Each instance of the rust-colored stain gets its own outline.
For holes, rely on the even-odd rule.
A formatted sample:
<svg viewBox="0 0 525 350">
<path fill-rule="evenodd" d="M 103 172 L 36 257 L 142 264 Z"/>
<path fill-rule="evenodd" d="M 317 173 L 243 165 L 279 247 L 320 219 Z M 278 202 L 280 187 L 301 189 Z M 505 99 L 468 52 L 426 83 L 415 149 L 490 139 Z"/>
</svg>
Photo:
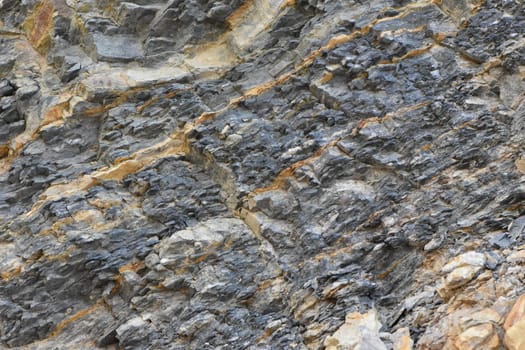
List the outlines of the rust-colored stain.
<svg viewBox="0 0 525 350">
<path fill-rule="evenodd" d="M 337 287 L 332 289 L 325 295 L 325 299 L 334 299 L 336 298 L 336 294 L 340 291 L 344 289 L 344 288 L 348 286 L 348 284 L 342 284 L 338 286 Z"/>
<path fill-rule="evenodd" d="M 276 86 L 284 83 L 311 65 L 315 57 L 320 55 L 324 52 L 369 32 L 373 25 L 381 21 L 381 19 L 376 19 L 366 26 L 348 35 L 339 35 L 330 39 L 326 45 L 314 51 L 291 71 L 283 74 L 276 79 L 254 87 L 248 90 L 241 96 L 231 100 L 225 108 L 217 111 L 205 112 L 192 124 L 187 125 L 185 132 L 175 136 L 182 144 L 166 147 L 165 142 L 172 142 L 174 137 L 170 136 L 168 140 L 135 154 L 127 159 L 120 160 L 111 167 L 100 170 L 90 175 L 86 175 L 70 183 L 54 186 L 55 193 L 60 187 L 66 191 L 85 190 L 96 184 L 101 180 L 119 180 L 128 174 L 138 171 L 157 159 L 175 154 L 184 153 L 189 148 L 188 131 L 200 124 L 215 117 L 226 110 L 235 106 L 250 97 L 259 95 Z M 26 28 L 36 44 L 40 43 L 43 35 L 52 27 L 53 6 L 49 0 L 40 3 L 26 23 Z M 293 176 L 295 170 L 317 158 L 329 147 L 333 147 L 339 140 L 335 140 L 321 148 L 314 156 L 294 164 L 280 173 L 269 187 L 256 190 L 252 193 L 258 193 L 281 187 L 285 184 L 286 178 Z M 84 111 L 85 116 L 97 115 L 117 106 L 128 100 L 130 96 L 145 89 L 145 87 L 137 87 L 118 93 L 116 98 L 110 103 Z M 0 147 L 0 160 L 2 160 L 0 171 L 5 171 L 16 157 L 26 142 L 21 142 L 12 147 L 5 145 Z M 54 122 L 63 118 L 69 102 L 64 102 L 50 109 L 40 127 Z M 231 21 L 246 14 L 253 2 L 249 0 L 230 17 Z M 54 195 L 49 198 L 43 196 L 27 215 L 30 215 L 40 208 L 41 204 L 58 196 Z M 429 2 L 424 2 L 408 7 L 396 17 L 404 17 L 411 9 Z M 158 99 L 154 98 L 138 108 L 142 110 Z M 173 98 L 179 91 L 167 93 L 163 98 Z M 39 136 L 37 131 L 29 142 Z M 287 3 L 292 6 L 293 1 Z"/>
<path fill-rule="evenodd" d="M 169 137 L 164 140 L 152 146 L 134 153 L 129 159 L 109 167 L 102 168 L 90 174 L 83 175 L 68 183 L 64 183 L 52 185 L 45 190 L 40 196 L 36 203 L 34 203 L 30 211 L 25 213 L 25 217 L 30 217 L 40 210 L 44 204 L 59 198 L 63 198 L 82 191 L 86 191 L 97 185 L 102 181 L 110 181 L 112 180 L 119 181 L 129 174 L 134 173 L 147 166 L 159 159 L 183 153 L 182 141 Z"/>
<path fill-rule="evenodd" d="M 0 159 L 5 158 L 9 155 L 9 146 L 6 144 L 0 146 Z"/>
<path fill-rule="evenodd" d="M 356 38 L 365 35 L 370 32 L 371 28 L 379 22 L 396 18 L 401 18 L 407 15 L 413 9 L 430 4 L 430 2 L 423 2 L 407 6 L 405 10 L 396 16 L 383 19 L 377 19 L 365 26 L 349 34 L 344 34 L 338 35 L 332 38 L 323 46 L 318 49 L 313 51 L 291 71 L 283 74 L 274 80 L 262 84 L 251 88 L 245 92 L 242 96 L 231 100 L 228 106 L 218 111 L 207 112 L 202 114 L 195 122 L 196 126 L 204 122 L 212 119 L 222 112 L 234 106 L 250 97 L 260 95 L 266 92 L 276 86 L 281 85 L 289 80 L 301 71 L 312 65 L 315 59 L 320 56 L 325 52 L 331 50 Z M 240 19 L 249 9 L 253 1 L 248 1 L 229 17 L 230 25 Z M 409 53 L 402 59 L 418 55 L 419 51 Z M 293 0 L 283 4 L 292 6 L 296 3 Z M 425 47 L 421 53 L 428 51 L 432 47 Z M 416 30 L 422 30 L 419 26 Z"/>
<path fill-rule="evenodd" d="M 432 144 L 426 144 L 422 146 L 420 150 L 420 151 L 427 152 L 425 151 L 430 151 L 432 148 Z"/>
<path fill-rule="evenodd" d="M 297 320 L 301 319 L 304 314 L 308 311 L 314 309 L 315 306 L 321 302 L 322 301 L 315 296 L 313 295 L 308 295 L 304 300 L 302 305 L 301 305 L 295 310 L 293 315 L 296 320 Z"/>
<path fill-rule="evenodd" d="M 136 172 L 144 166 L 142 162 L 132 159 L 125 161 L 120 163 L 112 167 L 105 171 L 102 171 L 95 175 L 92 176 L 98 180 L 115 180 L 120 181 L 126 176 L 132 173 Z"/>
<path fill-rule="evenodd" d="M 20 265 L 15 268 L 11 270 L 7 271 L 2 271 L 0 274 L 0 278 L 1 276 L 2 280 L 6 281 L 21 274 L 23 270 L 23 266 L 21 265 Z"/>
<path fill-rule="evenodd" d="M 8 271 L 4 271 L 0 272 L 0 278 L 5 281 L 6 281 L 21 274 L 23 271 L 28 271 L 31 266 L 35 263 L 39 261 L 59 261 L 64 262 L 68 260 L 70 255 L 73 251 L 77 249 L 76 245 L 71 247 L 67 248 L 64 252 L 57 255 L 48 255 L 41 250 L 39 250 L 34 253 L 23 263 Z"/>
<path fill-rule="evenodd" d="M 90 307 L 79 311 L 70 317 L 64 320 L 57 324 L 54 331 L 49 335 L 49 338 L 53 338 L 59 335 L 63 330 L 66 327 L 70 324 L 75 322 L 80 319 L 92 313 L 98 309 L 102 307 L 102 303 L 103 302 L 99 301 Z"/>
<path fill-rule="evenodd" d="M 213 112 L 205 112 L 200 115 L 196 120 L 195 124 L 198 125 L 215 118 L 219 112 L 215 111 Z"/>
<path fill-rule="evenodd" d="M 254 0 L 247 0 L 247 1 L 236 9 L 230 16 L 226 18 L 226 24 L 229 28 L 233 27 L 240 22 L 247 13 L 252 6 L 254 2 Z"/>
<path fill-rule="evenodd" d="M 380 118 L 376 117 L 372 117 L 364 119 L 363 119 L 359 121 L 358 122 L 356 126 L 352 131 L 351 135 L 354 137 L 356 137 L 359 133 L 359 131 L 367 126 L 368 124 L 373 123 L 378 123 L 380 122 Z"/>
<path fill-rule="evenodd" d="M 155 102 L 173 98 L 182 92 L 189 91 L 193 88 L 190 87 L 189 88 L 174 90 L 176 91 L 172 91 L 160 96 L 155 96 L 150 99 L 137 108 L 137 113 L 141 113 L 148 107 L 155 103 Z"/>
<path fill-rule="evenodd" d="M 439 44 L 440 44 L 445 40 L 447 36 L 451 35 L 451 33 L 435 33 L 434 36 L 434 40 Z"/>
<path fill-rule="evenodd" d="M 69 247 L 64 252 L 56 255 L 44 255 L 41 259 L 48 261 L 52 261 L 67 262 L 70 257 L 71 253 L 77 250 L 77 246 L 74 245 Z"/>
<path fill-rule="evenodd" d="M 11 144 L 6 144 L 0 147 L 0 174 L 7 171 L 13 162 L 19 155 L 24 146 L 37 138 L 44 127 L 56 123 L 60 123 L 69 115 L 70 103 L 70 96 L 67 100 L 60 102 L 48 108 L 43 114 L 42 120 L 36 129 L 33 131 L 26 129 L 26 131 L 15 138 Z"/>
<path fill-rule="evenodd" d="M 331 248 L 324 252 L 321 252 L 314 256 L 311 260 L 317 263 L 318 263 L 325 259 L 331 259 L 336 257 L 341 254 L 345 255 L 350 253 L 352 251 L 353 247 L 352 245 L 347 245 L 339 248 Z M 341 238 L 337 241 L 342 245 L 344 244 L 343 239 L 347 237 L 348 235 L 352 234 L 352 232 Z M 299 267 L 303 267 L 305 265 L 311 263 L 309 262 L 311 261 L 307 260 L 299 264 Z"/>
<path fill-rule="evenodd" d="M 256 189 L 246 196 L 250 197 L 257 194 L 266 192 L 278 189 L 283 187 L 287 179 L 293 177 L 297 169 L 303 166 L 311 163 L 323 155 L 327 149 L 336 147 L 336 145 L 340 140 L 339 138 L 321 147 L 313 156 L 297 162 L 288 167 L 281 171 L 270 185 L 266 187 Z"/>
<path fill-rule="evenodd" d="M 194 267 L 203 262 L 207 260 L 207 259 L 216 255 L 221 251 L 226 250 L 226 244 L 232 244 L 228 242 L 215 242 L 206 247 L 206 251 L 201 253 L 197 255 L 186 257 L 180 264 L 176 271 L 175 269 L 175 274 L 182 274 L 186 272 L 189 267 Z"/>
<path fill-rule="evenodd" d="M 393 63 L 397 63 L 403 60 L 415 57 L 423 54 L 426 53 L 432 49 L 436 44 L 430 44 L 420 48 L 418 48 L 410 51 L 401 57 L 397 58 L 397 57 L 392 60 Z"/>
<path fill-rule="evenodd" d="M 374 20 L 372 23 L 360 29 L 348 34 L 339 35 L 330 39 L 326 45 L 314 51 L 294 68 L 290 72 L 284 73 L 274 80 L 269 81 L 253 87 L 245 91 L 243 95 L 230 101 L 228 106 L 218 111 L 207 112 L 202 114 L 195 122 L 196 126 L 204 122 L 212 119 L 222 112 L 253 96 L 258 96 L 268 91 L 274 87 L 285 83 L 301 71 L 309 67 L 314 61 L 314 60 L 325 52 L 335 48 L 340 45 L 348 42 L 361 35 L 364 35 L 369 32 L 373 25 L 374 25 L 381 20 Z M 251 5 L 251 1 L 248 1 L 235 12 L 236 15 L 243 15 Z M 293 5 L 295 1 L 289 1 L 288 4 Z"/>
<path fill-rule="evenodd" d="M 115 285 L 110 292 L 110 295 L 114 295 L 119 292 L 120 288 L 122 287 L 123 279 L 122 274 L 129 271 L 133 272 L 137 272 L 141 270 L 145 267 L 145 264 L 141 261 L 135 261 L 137 262 L 132 262 L 122 266 L 118 269 L 119 273 L 114 276 L 113 279 L 115 283 Z"/>
<path fill-rule="evenodd" d="M 320 83 L 318 84 L 325 84 L 332 80 L 333 78 L 333 74 L 332 72 L 328 72 L 324 74 L 318 82 Z"/>
<path fill-rule="evenodd" d="M 211 252 L 202 253 L 194 257 L 193 256 L 192 263 L 196 265 L 207 260 L 207 259 L 215 254 L 215 251 L 211 251 Z"/>
<path fill-rule="evenodd" d="M 488 73 L 494 68 L 501 66 L 502 62 L 503 62 L 502 57 L 503 56 L 500 56 L 490 60 L 483 64 L 482 71 L 481 69 L 479 73 L 476 74 L 481 75 Z"/>
<path fill-rule="evenodd" d="M 337 147 L 337 143 L 342 139 L 338 138 L 321 147 L 313 156 L 293 164 L 279 173 L 272 183 L 272 184 L 266 187 L 256 189 L 246 196 L 247 198 L 260 193 L 278 189 L 283 187 L 287 179 L 293 177 L 296 170 L 305 165 L 310 163 L 321 156 L 327 149 Z M 415 105 L 401 108 L 395 112 L 389 113 L 380 118 L 376 117 L 367 118 L 359 121 L 357 126 L 352 130 L 352 136 L 357 136 L 359 130 L 366 126 L 369 122 L 383 122 L 391 119 L 395 116 L 419 109 L 428 105 L 429 101 L 424 101 Z"/>
<path fill-rule="evenodd" d="M 255 343 L 260 343 L 271 336 L 277 329 L 267 329 L 264 333 L 264 334 L 260 336 L 260 337 L 255 340 Z"/>
<path fill-rule="evenodd" d="M 471 11 L 471 15 L 473 15 L 479 11 L 484 6 L 485 2 L 485 0 L 479 0 L 473 7 Z"/>
<path fill-rule="evenodd" d="M 129 271 L 133 272 L 137 272 L 141 270 L 145 267 L 144 263 L 141 261 L 136 261 L 138 262 L 134 262 L 121 266 L 119 269 L 119 273 L 123 273 Z"/>
<path fill-rule="evenodd" d="M 19 140 L 12 146 L 5 144 L 0 147 L 0 174 L 6 172 L 14 161 L 19 155 L 23 147 L 28 143 L 38 138 L 43 128 L 48 125 L 64 120 L 70 112 L 72 96 L 67 100 L 50 107 L 44 114 L 42 121 L 35 131 L 30 137 Z M 100 115 L 128 101 L 130 98 L 146 89 L 146 87 L 136 87 L 125 91 L 116 93 L 117 97 L 110 103 L 91 108 L 84 111 L 83 115 L 87 117 L 92 117 Z M 173 97 L 178 93 L 187 89 L 183 89 L 170 93 L 166 94 L 167 99 Z M 160 84 L 154 84 L 150 87 L 156 87 L 166 85 L 165 82 Z M 81 95 L 82 91 L 74 91 L 74 94 Z"/>
<path fill-rule="evenodd" d="M 40 236 L 51 235 L 58 236 L 59 231 L 60 231 L 62 226 L 70 224 L 74 222 L 74 219 L 70 217 L 66 217 L 66 218 L 59 220 L 55 221 L 50 227 L 42 229 L 38 234 Z"/>
<path fill-rule="evenodd" d="M 217 111 L 205 112 L 195 120 L 195 125 L 199 125 L 207 121 L 214 119 L 218 115 L 236 106 L 240 103 L 244 101 L 248 98 L 254 96 L 258 96 L 269 90 L 273 87 L 280 85 L 284 83 L 292 77 L 295 73 L 295 71 L 281 75 L 278 79 L 276 79 L 262 84 L 251 88 L 245 92 L 242 96 L 235 98 L 230 101 L 227 106 Z"/>
<path fill-rule="evenodd" d="M 66 112 L 70 107 L 70 101 L 68 100 L 58 104 L 52 107 L 45 112 L 43 119 L 40 125 L 35 134 L 39 133 L 43 127 L 60 120 L 63 119 Z"/>
<path fill-rule="evenodd" d="M 110 292 L 110 296 L 114 296 L 117 292 L 118 293 L 122 286 L 123 282 L 123 278 L 121 274 L 118 274 L 114 276 L 113 279 L 115 283 L 114 287 L 112 288 Z"/>
<path fill-rule="evenodd" d="M 283 74 L 283 75 L 272 81 L 263 84 L 252 88 L 246 91 L 242 99 L 246 99 L 248 97 L 261 95 L 261 94 L 278 85 L 280 85 L 284 83 L 294 76 L 294 74 L 297 72 L 293 71 L 292 72 Z"/>
<path fill-rule="evenodd" d="M 137 89 L 129 89 L 131 90 L 125 92 L 121 94 L 116 98 L 115 98 L 113 102 L 103 105 L 98 106 L 88 109 L 82 113 L 85 114 L 83 115 L 90 117 L 99 115 L 124 103 L 127 102 L 131 95 L 137 92 Z"/>
<path fill-rule="evenodd" d="M 33 13 L 29 16 L 23 25 L 25 31 L 29 42 L 40 54 L 45 54 L 50 47 L 53 28 L 54 22 L 53 24 L 54 7 L 50 0 L 45 0 L 36 6 Z"/>
<path fill-rule="evenodd" d="M 395 261 L 388 269 L 381 273 L 377 275 L 377 277 L 379 280 L 383 280 L 384 279 L 394 271 L 399 265 L 402 261 L 402 259 L 398 259 L 400 260 Z"/>
<path fill-rule="evenodd" d="M 8 143 L 0 147 L 0 174 L 6 172 L 18 156 L 23 147 L 25 143 L 20 143 L 16 142 L 13 149 Z"/>
</svg>

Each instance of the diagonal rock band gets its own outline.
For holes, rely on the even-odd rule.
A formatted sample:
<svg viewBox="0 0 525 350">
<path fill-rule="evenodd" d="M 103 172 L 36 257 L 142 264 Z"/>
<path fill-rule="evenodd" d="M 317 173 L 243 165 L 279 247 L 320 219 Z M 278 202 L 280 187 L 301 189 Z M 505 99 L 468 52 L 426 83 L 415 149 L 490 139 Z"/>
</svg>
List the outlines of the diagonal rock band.
<svg viewBox="0 0 525 350">
<path fill-rule="evenodd" d="M 471 0 L 409 1 L 277 0 L 97 0 L 0 0 L 0 349 L 252 349 L 402 350 L 525 349 L 524 226 L 525 172 L 522 157 L 524 122 L 525 13 L 521 1 Z"/>
</svg>

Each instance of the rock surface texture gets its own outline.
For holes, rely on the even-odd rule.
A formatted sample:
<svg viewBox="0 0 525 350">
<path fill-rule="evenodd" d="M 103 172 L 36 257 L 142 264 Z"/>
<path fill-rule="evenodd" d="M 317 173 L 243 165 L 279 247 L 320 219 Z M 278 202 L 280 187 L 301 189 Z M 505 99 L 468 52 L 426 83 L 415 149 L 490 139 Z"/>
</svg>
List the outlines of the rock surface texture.
<svg viewBox="0 0 525 350">
<path fill-rule="evenodd" d="M 525 8 L 519 0 L 212 0 L 0 0 L 0 349 L 253 349 L 404 350 L 525 349 Z"/>
</svg>

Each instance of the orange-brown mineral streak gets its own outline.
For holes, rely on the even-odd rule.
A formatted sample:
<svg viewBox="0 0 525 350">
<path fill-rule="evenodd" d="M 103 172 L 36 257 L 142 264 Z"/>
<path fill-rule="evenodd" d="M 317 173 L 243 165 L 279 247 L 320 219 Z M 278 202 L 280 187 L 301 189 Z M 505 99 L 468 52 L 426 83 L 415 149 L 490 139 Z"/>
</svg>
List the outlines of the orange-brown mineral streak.
<svg viewBox="0 0 525 350">
<path fill-rule="evenodd" d="M 51 33 L 53 26 L 53 21 L 54 7 L 50 0 L 46 0 L 37 5 L 32 15 L 28 18 L 24 24 L 28 40 L 35 49 L 41 53 L 45 52 L 50 43 L 51 37 Z"/>
</svg>

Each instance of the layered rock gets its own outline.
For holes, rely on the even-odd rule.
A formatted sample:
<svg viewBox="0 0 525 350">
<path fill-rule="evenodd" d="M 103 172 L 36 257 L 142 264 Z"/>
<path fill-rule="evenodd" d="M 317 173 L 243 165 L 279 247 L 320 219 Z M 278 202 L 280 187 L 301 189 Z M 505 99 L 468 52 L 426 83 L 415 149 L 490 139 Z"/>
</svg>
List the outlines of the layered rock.
<svg viewBox="0 0 525 350">
<path fill-rule="evenodd" d="M 3 347 L 23 349 L 85 348 L 162 349 L 522 349 L 523 341 L 523 215 L 525 162 L 522 158 L 525 12 L 518 1 L 295 1 L 271 0 L 205 1 L 13 0 L 0 3 L 0 340 Z"/>
</svg>

